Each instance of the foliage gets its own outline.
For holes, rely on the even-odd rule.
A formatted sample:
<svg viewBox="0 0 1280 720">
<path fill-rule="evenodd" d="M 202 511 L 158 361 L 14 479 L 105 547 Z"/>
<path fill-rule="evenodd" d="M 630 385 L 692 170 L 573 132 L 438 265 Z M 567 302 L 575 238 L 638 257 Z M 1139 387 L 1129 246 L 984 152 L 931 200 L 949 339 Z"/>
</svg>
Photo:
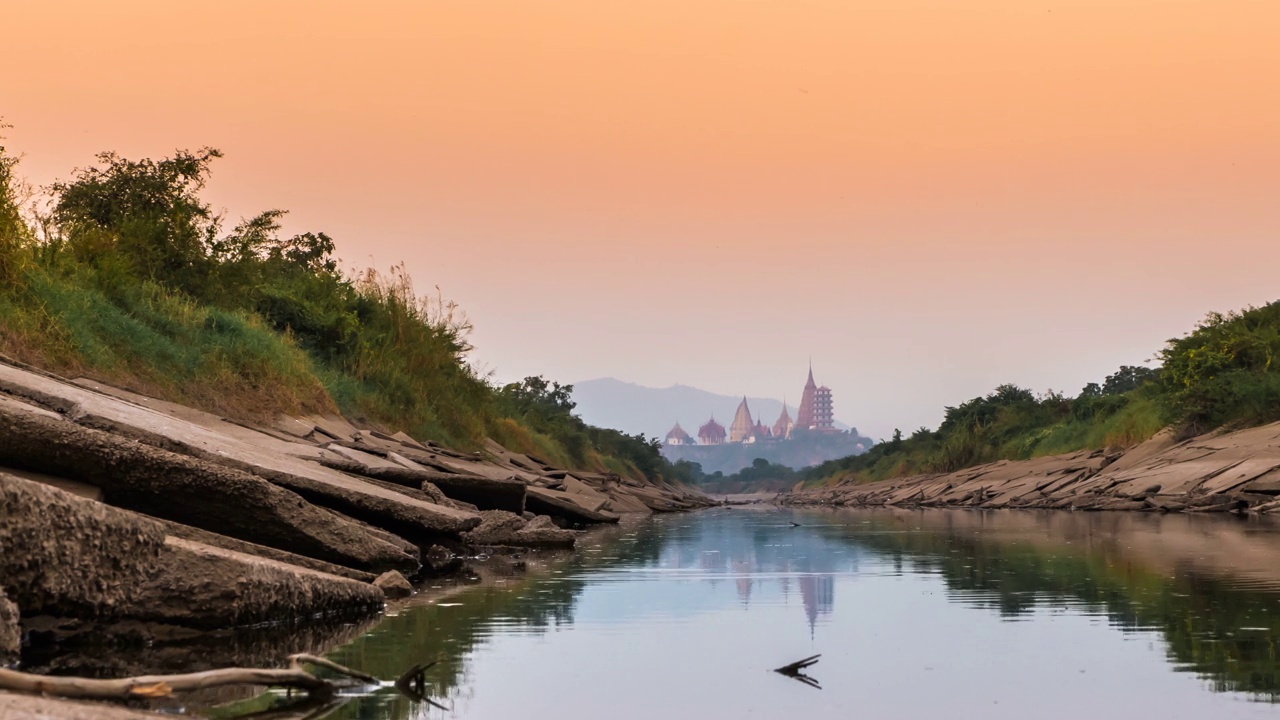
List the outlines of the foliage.
<svg viewBox="0 0 1280 720">
<path fill-rule="evenodd" d="M 494 388 L 468 364 L 470 324 L 458 307 L 439 296 L 419 296 L 403 266 L 348 275 L 338 267 L 334 240 L 322 231 L 283 235 L 284 210 L 270 209 L 224 230 L 223 218 L 200 196 L 220 150 L 178 151 L 169 158 L 133 160 L 109 152 L 50 189 L 52 210 L 38 233 L 23 216 L 14 158 L 0 151 L 0 352 L 64 372 L 87 373 L 138 390 L 251 420 L 283 412 L 342 412 L 461 447 L 479 448 L 487 436 L 576 467 L 662 477 L 672 473 L 653 440 L 589 426 L 572 414 L 571 388 L 534 377 L 514 387 Z"/>
<path fill-rule="evenodd" d="M 1280 419 L 1280 301 L 1268 305 L 1225 314 L 1211 313 L 1187 336 L 1170 340 L 1160 355 L 1164 365 L 1163 379 L 1169 413 L 1183 421 L 1190 431 L 1205 430 L 1227 424 L 1256 424 Z"/>
<path fill-rule="evenodd" d="M 648 438 L 643 434 L 631 435 L 615 430 L 590 426 L 572 412 L 577 405 L 571 399 L 573 387 L 532 375 L 517 383 L 507 384 L 498 391 L 500 407 L 510 416 L 521 420 L 533 429 L 555 439 L 567 452 L 569 461 L 579 464 L 587 463 L 594 457 L 612 457 L 622 462 L 622 469 L 639 472 L 649 477 L 665 477 L 678 480 L 684 479 L 661 455 L 660 439 Z"/>
<path fill-rule="evenodd" d="M 906 438 L 897 430 L 892 440 L 874 445 L 864 454 L 835 460 L 800 472 L 799 478 L 807 482 L 849 478 L 859 481 L 871 481 L 913 474 L 952 471 L 1001 459 L 1022 459 L 1086 449 L 1129 446 L 1148 439 L 1169 422 L 1156 398 L 1158 394 L 1157 372 L 1146 368 L 1123 367 L 1101 384 L 1091 383 L 1074 399 L 1052 391 L 1038 396 L 1030 390 L 1013 385 L 1001 385 L 988 394 L 945 409 L 943 422 L 936 431 L 921 427 Z"/>
</svg>

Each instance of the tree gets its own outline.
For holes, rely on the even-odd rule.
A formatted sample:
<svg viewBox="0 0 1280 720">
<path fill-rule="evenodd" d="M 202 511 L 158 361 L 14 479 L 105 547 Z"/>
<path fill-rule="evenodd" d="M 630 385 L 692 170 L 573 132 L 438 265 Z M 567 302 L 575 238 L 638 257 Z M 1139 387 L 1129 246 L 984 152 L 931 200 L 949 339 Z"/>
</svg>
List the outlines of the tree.
<svg viewBox="0 0 1280 720">
<path fill-rule="evenodd" d="M 99 166 L 79 170 L 72 181 L 53 184 L 56 199 L 53 216 L 59 230 L 82 259 L 93 261 L 114 252 L 133 273 L 179 288 L 200 280 L 206 274 L 209 251 L 218 233 L 219 219 L 198 195 L 208 178 L 212 161 L 223 154 L 212 147 L 193 152 L 182 150 L 169 159 L 131 161 L 108 151 L 97 155 Z"/>
<path fill-rule="evenodd" d="M 1106 378 L 1102 388 L 1102 395 L 1114 395 L 1126 393 L 1136 389 L 1146 383 L 1156 380 L 1160 373 L 1156 370 L 1140 366 L 1123 366 Z"/>
<path fill-rule="evenodd" d="M 503 399 L 510 404 L 513 409 L 522 414 L 533 414 L 546 419 L 557 416 L 568 416 L 577 406 L 571 397 L 573 389 L 572 385 L 547 380 L 541 376 L 529 376 L 520 382 L 507 384 L 499 392 Z"/>
</svg>

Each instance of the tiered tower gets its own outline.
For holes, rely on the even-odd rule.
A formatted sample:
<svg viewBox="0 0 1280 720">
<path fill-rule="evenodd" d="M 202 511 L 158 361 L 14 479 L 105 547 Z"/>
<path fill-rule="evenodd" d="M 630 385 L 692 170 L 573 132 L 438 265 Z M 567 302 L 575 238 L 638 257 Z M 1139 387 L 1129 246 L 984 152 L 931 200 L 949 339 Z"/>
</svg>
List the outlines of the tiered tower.
<svg viewBox="0 0 1280 720">
<path fill-rule="evenodd" d="M 819 387 L 814 380 L 811 365 L 807 381 L 804 388 L 795 426 L 801 429 L 827 433 L 836 431 L 834 425 L 832 391 L 826 386 Z"/>
<path fill-rule="evenodd" d="M 733 443 L 738 443 L 746 441 L 753 437 L 753 433 L 755 425 L 750 413 L 746 397 L 745 396 L 738 407 L 733 421 L 729 430 L 729 441 Z"/>
</svg>

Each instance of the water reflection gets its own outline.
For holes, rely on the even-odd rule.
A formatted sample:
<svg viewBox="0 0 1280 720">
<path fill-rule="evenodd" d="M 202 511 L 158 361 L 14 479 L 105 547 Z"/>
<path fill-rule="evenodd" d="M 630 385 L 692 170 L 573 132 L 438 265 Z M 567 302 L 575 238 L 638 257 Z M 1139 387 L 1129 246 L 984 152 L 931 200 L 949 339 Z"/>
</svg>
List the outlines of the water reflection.
<svg viewBox="0 0 1280 720">
<path fill-rule="evenodd" d="M 505 572 L 492 570 L 473 586 L 439 589 L 426 601 L 402 609 L 331 657 L 390 680 L 414 664 L 437 661 L 426 675 L 435 696 L 453 711 L 433 709 L 389 691 L 355 699 L 327 718 L 522 717 L 776 717 L 799 712 L 813 717 L 894 716 L 1070 717 L 1160 713 L 1167 717 L 1250 717 L 1276 714 L 1273 703 L 1280 695 L 1276 640 L 1280 632 L 1280 526 L 1270 523 L 1222 518 L 1117 514 L 943 511 L 805 511 L 736 509 L 653 519 L 601 532 L 574 556 L 530 556 Z M 817 693 L 767 670 L 820 652 L 823 689 Z"/>
</svg>

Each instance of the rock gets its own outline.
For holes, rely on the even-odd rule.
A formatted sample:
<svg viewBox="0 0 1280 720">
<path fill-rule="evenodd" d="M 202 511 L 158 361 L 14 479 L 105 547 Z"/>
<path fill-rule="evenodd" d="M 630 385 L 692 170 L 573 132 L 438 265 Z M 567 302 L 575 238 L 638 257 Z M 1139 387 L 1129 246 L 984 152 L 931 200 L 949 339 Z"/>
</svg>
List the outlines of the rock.
<svg viewBox="0 0 1280 720">
<path fill-rule="evenodd" d="M 381 589 L 387 598 L 402 598 L 411 596 L 413 591 L 412 587 L 408 580 L 399 572 L 394 570 L 381 574 L 372 584 Z"/>
<path fill-rule="evenodd" d="M 519 545 L 530 546 L 548 546 L 571 547 L 576 543 L 577 534 L 574 530 L 562 529 L 556 526 L 550 517 L 544 516 L 538 516 L 515 535 Z"/>
<path fill-rule="evenodd" d="M 326 574 L 275 561 L 188 541 L 170 536 L 155 575 L 132 592 L 128 605 L 118 611 L 129 618 L 207 630 L 308 619 L 323 615 L 340 616 L 362 616 L 378 612 L 384 604 L 383 594 L 370 584 Z"/>
<path fill-rule="evenodd" d="M 140 516 L 37 483 L 0 473 L 0 554 L 0 579 L 9 598 L 17 602 L 27 615 L 44 614 L 93 619 L 127 603 L 134 590 L 155 574 L 164 551 L 165 533 L 158 524 Z"/>
<path fill-rule="evenodd" d="M 0 667 L 15 664 L 19 658 L 21 646 L 21 629 L 19 623 L 19 612 L 17 606 L 5 596 L 2 588 L 0 588 Z"/>
<path fill-rule="evenodd" d="M 445 547 L 438 545 L 434 545 L 427 549 L 423 559 L 426 566 L 431 569 L 438 571 L 442 569 L 450 567 L 459 562 L 455 554 Z"/>
<path fill-rule="evenodd" d="M 482 524 L 476 529 L 463 535 L 467 542 L 478 545 L 521 546 L 572 546 L 576 540 L 576 533 L 571 530 L 564 530 L 555 526 L 550 517 L 538 516 L 527 522 L 523 517 L 504 511 L 483 511 L 482 516 Z"/>
<path fill-rule="evenodd" d="M 554 523 L 553 518 L 543 515 L 541 516 L 535 516 L 529 520 L 524 529 L 524 530 L 547 529 L 559 529 Z"/>
<path fill-rule="evenodd" d="M 570 522 L 584 524 L 615 523 L 619 520 L 618 516 L 590 509 L 578 501 L 578 497 L 565 492 L 530 486 L 527 490 L 526 505 L 532 512 L 562 518 Z"/>
<path fill-rule="evenodd" d="M 196 462 L 175 473 L 197 473 L 190 484 L 208 486 L 211 466 L 262 479 L 297 494 L 310 503 L 334 509 L 420 543 L 443 536 L 454 537 L 480 523 L 475 514 L 414 499 L 321 465 L 317 460 L 327 451 L 226 422 L 207 413 L 153 401 L 132 401 L 0 363 L 0 389 L 17 397 L 34 398 L 41 406 L 56 408 L 67 417 L 44 411 L 45 418 L 61 420 L 61 426 L 40 428 L 37 439 L 25 432 L 9 442 L 11 418 L 0 416 L 0 463 L 16 456 L 16 466 L 101 485 L 102 476 L 128 471 L 136 453 L 125 453 L 128 441 Z M 97 472 L 80 447 L 85 436 L 74 435 L 66 426 L 102 431 L 113 441 L 108 474 L 99 459 Z M 131 473 L 132 479 L 158 483 L 166 479 L 152 467 Z M 345 434 L 350 426 L 340 419 L 314 418 L 317 429 L 336 424 L 334 433 Z M 43 448 L 41 440 L 59 441 L 72 452 L 63 464 L 61 448 Z M 213 512 L 226 522 L 252 506 L 242 505 L 233 512 Z M 158 502 L 152 509 L 130 508 L 150 513 L 166 508 Z M 103 486 L 109 503 L 117 504 L 109 488 Z M 34 408 L 11 399 L 7 405 Z M 193 505 L 169 503 L 191 512 Z M 201 525 L 193 521 L 168 517 L 187 524 Z M 28 466 L 36 462 L 48 468 Z"/>
<path fill-rule="evenodd" d="M 526 522 L 522 517 L 511 512 L 500 510 L 481 511 L 481 524 L 476 528 L 463 534 L 463 538 L 467 543 L 477 545 L 494 545 L 509 544 L 514 538 L 516 533 L 525 528 Z"/>
<path fill-rule="evenodd" d="M 382 595 L 376 588 L 360 582 L 166 535 L 163 526 L 156 521 L 33 482 L 0 474 L 0 567 L 6 591 L 28 614 L 83 619 L 136 620 L 209 630 L 311 617 L 320 614 L 366 614 L 381 607 Z"/>
<path fill-rule="evenodd" d="M 416 567 L 416 559 L 306 502 L 302 497 L 246 472 L 177 454 L 98 430 L 79 426 L 52 413 L 0 395 L 0 463 L 100 486 L 107 503 L 232 537 L 363 570 Z"/>
</svg>

